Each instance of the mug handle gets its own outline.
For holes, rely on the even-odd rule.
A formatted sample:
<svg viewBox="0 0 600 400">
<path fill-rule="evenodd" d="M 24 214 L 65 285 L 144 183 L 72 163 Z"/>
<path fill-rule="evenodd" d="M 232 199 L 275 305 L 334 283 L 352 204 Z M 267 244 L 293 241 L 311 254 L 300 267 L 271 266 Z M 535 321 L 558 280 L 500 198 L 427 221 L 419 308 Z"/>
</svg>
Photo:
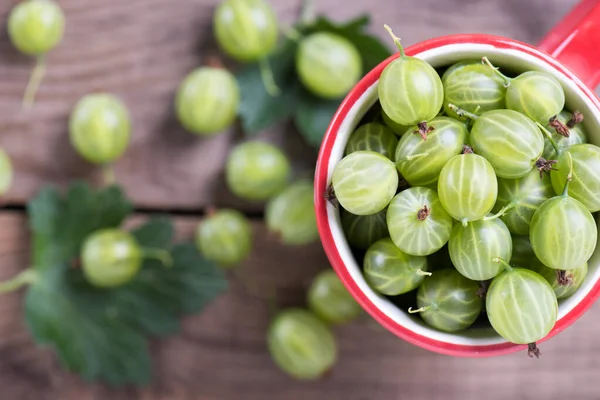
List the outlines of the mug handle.
<svg viewBox="0 0 600 400">
<path fill-rule="evenodd" d="M 583 0 L 561 21 L 548 33 L 538 46 L 541 50 L 546 52 L 558 60 L 576 74 L 588 87 L 595 89 L 600 82 L 600 0 Z"/>
</svg>

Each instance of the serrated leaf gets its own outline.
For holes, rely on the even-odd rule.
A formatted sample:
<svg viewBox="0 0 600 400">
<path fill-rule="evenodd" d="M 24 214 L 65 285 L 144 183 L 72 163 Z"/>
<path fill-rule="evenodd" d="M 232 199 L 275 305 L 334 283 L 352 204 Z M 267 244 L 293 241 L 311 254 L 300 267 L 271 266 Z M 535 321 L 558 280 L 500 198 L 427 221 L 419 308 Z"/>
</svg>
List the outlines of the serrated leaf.
<svg viewBox="0 0 600 400">
<path fill-rule="evenodd" d="M 250 134 L 254 134 L 272 125 L 293 115 L 299 89 L 299 85 L 295 73 L 295 56 L 297 45 L 295 41 L 286 38 L 274 55 L 268 58 L 268 63 L 272 71 L 274 80 L 280 91 L 279 96 L 274 96 L 268 93 L 264 85 L 259 64 L 250 65 L 240 71 L 236 76 L 240 90 L 241 98 L 238 112 L 245 132 Z"/>
<path fill-rule="evenodd" d="M 294 120 L 295 125 L 308 143 L 315 147 L 320 146 L 323 137 L 332 119 L 340 104 L 340 100 L 328 100 L 322 99 L 305 92 L 299 101 Z"/>
<path fill-rule="evenodd" d="M 98 190 L 92 189 L 88 184 L 77 182 L 70 186 L 65 197 L 61 197 L 59 193 L 55 188 L 49 187 L 42 189 L 37 196 L 30 201 L 27 208 L 31 228 L 34 238 L 34 249 L 33 260 L 35 268 L 43 269 L 69 261 L 78 255 L 81 244 L 89 234 L 98 229 L 119 226 L 122 222 L 132 211 L 132 205 L 117 185 Z"/>
</svg>

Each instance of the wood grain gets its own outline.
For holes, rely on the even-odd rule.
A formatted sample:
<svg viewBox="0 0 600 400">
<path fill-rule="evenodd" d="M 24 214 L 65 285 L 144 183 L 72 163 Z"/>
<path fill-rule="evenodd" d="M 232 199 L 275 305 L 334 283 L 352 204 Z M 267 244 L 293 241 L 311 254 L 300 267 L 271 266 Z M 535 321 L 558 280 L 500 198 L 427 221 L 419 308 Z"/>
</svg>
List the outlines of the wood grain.
<svg viewBox="0 0 600 400">
<path fill-rule="evenodd" d="M 0 390 L 2 399 L 69 400 L 220 400 L 239 399 L 250 400 L 283 399 L 287 400 L 322 399 L 373 400 L 383 399 L 480 400 L 532 399 L 559 400 L 567 399 L 587 400 L 597 399 L 597 376 L 600 371 L 596 358 L 600 351 L 597 333 L 600 329 L 600 306 L 596 306 L 569 329 L 541 346 L 543 354 L 540 360 L 529 359 L 524 352 L 491 359 L 460 359 L 433 354 L 402 341 L 386 331 L 365 315 L 360 321 L 335 329 L 340 349 L 338 363 L 330 375 L 318 382 L 297 382 L 287 377 L 274 366 L 266 350 L 265 333 L 271 316 L 265 296 L 275 287 L 281 307 L 305 305 L 305 290 L 314 275 L 329 266 L 318 244 L 298 249 L 282 246 L 266 233 L 261 223 L 253 223 L 253 229 L 257 241 L 251 256 L 242 269 L 244 278 L 232 277 L 232 287 L 201 314 L 186 318 L 180 335 L 155 341 L 153 347 L 155 381 L 151 387 L 139 389 L 127 388 L 115 390 L 96 384 L 87 384 L 61 369 L 50 350 L 36 348 L 22 321 L 22 292 L 2 296 L 0 305 Z M 20 213 L 2 212 L 0 219 L 0 280 L 9 277 L 28 264 L 26 221 Z M 177 219 L 179 238 L 191 237 L 198 219 Z"/>
<path fill-rule="evenodd" d="M 21 111 L 20 100 L 34 61 L 17 53 L 10 44 L 3 28 L 0 41 L 0 146 L 6 149 L 16 164 L 16 183 L 5 200 L 18 205 L 30 198 L 43 183 L 52 182 L 62 185 L 73 179 L 98 179 L 98 171 L 81 160 L 69 146 L 67 134 L 68 113 L 80 97 L 92 91 L 110 91 L 126 100 L 133 117 L 134 135 L 130 149 L 116 167 L 118 179 L 127 187 L 129 194 L 139 206 L 155 208 L 198 210 L 210 204 L 229 205 L 250 211 L 260 210 L 262 205 L 243 202 L 231 195 L 223 183 L 222 172 L 229 148 L 243 136 L 236 128 L 215 138 L 203 139 L 184 132 L 173 117 L 173 97 L 180 80 L 217 50 L 211 32 L 212 11 L 219 0 L 59 0 L 67 16 L 66 35 L 62 44 L 48 55 L 48 71 L 40 90 L 37 103 L 31 111 Z M 463 32 L 481 32 L 504 35 L 534 43 L 575 4 L 576 0 L 529 0 L 525 7 L 520 0 L 467 1 L 407 0 L 400 3 L 394 0 L 381 0 L 371 4 L 360 1 L 322 0 L 317 2 L 317 10 L 337 20 L 345 20 L 366 12 L 372 15 L 372 31 L 389 42 L 382 27 L 384 23 L 392 24 L 407 45 L 435 36 Z M 317 152 L 307 146 L 288 123 L 262 133 L 258 137 L 279 144 L 292 158 L 297 171 L 311 174 Z M 290 24 L 297 14 L 301 0 L 279 0 L 272 3 L 283 24 Z M 15 0 L 0 1 L 0 20 L 4 22 Z"/>
</svg>

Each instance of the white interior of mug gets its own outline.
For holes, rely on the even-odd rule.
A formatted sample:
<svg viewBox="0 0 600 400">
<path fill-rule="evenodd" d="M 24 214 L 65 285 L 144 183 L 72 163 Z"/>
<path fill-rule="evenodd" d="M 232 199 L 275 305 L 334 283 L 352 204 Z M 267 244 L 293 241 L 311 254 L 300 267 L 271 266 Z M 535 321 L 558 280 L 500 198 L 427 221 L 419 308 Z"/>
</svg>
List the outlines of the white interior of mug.
<svg viewBox="0 0 600 400">
<path fill-rule="evenodd" d="M 428 62 L 435 67 L 444 67 L 465 59 L 479 59 L 486 55 L 494 65 L 517 73 L 529 70 L 537 70 L 546 72 L 558 79 L 566 92 L 566 109 L 580 111 L 585 115 L 584 124 L 590 142 L 600 146 L 600 102 L 596 99 L 591 100 L 570 78 L 535 56 L 517 50 L 496 48 L 492 45 L 476 44 L 452 44 L 425 51 L 415 56 Z M 400 325 L 418 334 L 438 341 L 455 344 L 479 346 L 506 343 L 492 328 L 471 328 L 465 331 L 453 334 L 439 331 L 426 325 L 418 315 L 411 315 L 372 290 L 364 279 L 359 264 L 362 260 L 355 260 L 341 226 L 339 212 L 335 207 L 328 205 L 327 211 L 333 237 L 341 257 L 349 273 L 362 292 L 387 316 Z M 352 107 L 337 133 L 328 166 L 328 182 L 336 165 L 342 159 L 347 140 L 365 114 L 377 101 L 377 81 L 360 98 Z M 589 262 L 588 275 L 579 290 L 570 298 L 559 301 L 558 319 L 562 318 L 586 297 L 600 277 L 600 245 Z"/>
</svg>

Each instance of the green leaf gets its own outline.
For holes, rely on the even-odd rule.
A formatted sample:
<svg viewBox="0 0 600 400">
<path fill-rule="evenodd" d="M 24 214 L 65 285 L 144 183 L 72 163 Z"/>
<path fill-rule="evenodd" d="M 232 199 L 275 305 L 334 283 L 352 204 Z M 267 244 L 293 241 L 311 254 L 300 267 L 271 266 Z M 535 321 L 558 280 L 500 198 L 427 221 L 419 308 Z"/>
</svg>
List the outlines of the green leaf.
<svg viewBox="0 0 600 400">
<path fill-rule="evenodd" d="M 322 99 L 305 92 L 301 98 L 297 108 L 294 120 L 295 125 L 308 143 L 315 147 L 320 146 L 323 137 L 332 119 L 340 104 L 340 100 L 328 100 Z"/>
<path fill-rule="evenodd" d="M 113 186 L 98 190 L 94 190 L 88 184 L 79 182 L 71 185 L 65 198 L 61 198 L 57 190 L 52 187 L 47 187 L 41 190 L 37 196 L 28 203 L 28 212 L 30 225 L 34 238 L 34 248 L 33 261 L 35 268 L 42 269 L 69 261 L 78 256 L 81 244 L 90 233 L 99 229 L 118 226 L 132 212 L 132 205 L 119 187 Z"/>
<path fill-rule="evenodd" d="M 237 74 L 237 79 L 241 95 L 239 113 L 244 131 L 250 134 L 254 134 L 276 123 L 292 116 L 294 111 L 299 90 L 299 84 L 296 77 L 295 68 L 295 55 L 297 47 L 297 42 L 286 38 L 274 55 L 268 58 L 268 63 L 272 71 L 274 80 L 281 92 L 278 96 L 272 96 L 265 88 L 261 75 L 260 66 L 256 64 L 249 65 Z"/>
<path fill-rule="evenodd" d="M 52 264 L 42 263 L 44 268 L 35 268 L 35 279 L 27 291 L 25 303 L 25 319 L 33 338 L 38 344 L 50 346 L 54 349 L 65 367 L 91 381 L 102 381 L 114 386 L 129 384 L 140 385 L 150 382 L 152 376 L 148 337 L 176 333 L 179 329 L 181 315 L 200 311 L 226 289 L 227 282 L 222 271 L 214 264 L 204 259 L 192 243 L 173 245 L 173 225 L 166 219 L 154 219 L 135 229 L 133 233 L 142 248 L 168 251 L 174 263 L 170 268 L 153 259 L 145 259 L 141 271 L 130 283 L 115 289 L 99 289 L 90 285 L 80 269 L 71 268 L 69 262 L 82 242 L 73 232 L 85 236 L 95 229 L 119 225 L 130 210 L 119 192 L 113 188 L 93 192 L 86 185 L 73 187 L 63 199 L 52 189 L 44 190 L 30 205 L 31 224 L 36 251 L 41 251 L 38 260 L 52 254 Z M 61 225 L 66 230 L 73 230 L 61 233 Z"/>
</svg>

